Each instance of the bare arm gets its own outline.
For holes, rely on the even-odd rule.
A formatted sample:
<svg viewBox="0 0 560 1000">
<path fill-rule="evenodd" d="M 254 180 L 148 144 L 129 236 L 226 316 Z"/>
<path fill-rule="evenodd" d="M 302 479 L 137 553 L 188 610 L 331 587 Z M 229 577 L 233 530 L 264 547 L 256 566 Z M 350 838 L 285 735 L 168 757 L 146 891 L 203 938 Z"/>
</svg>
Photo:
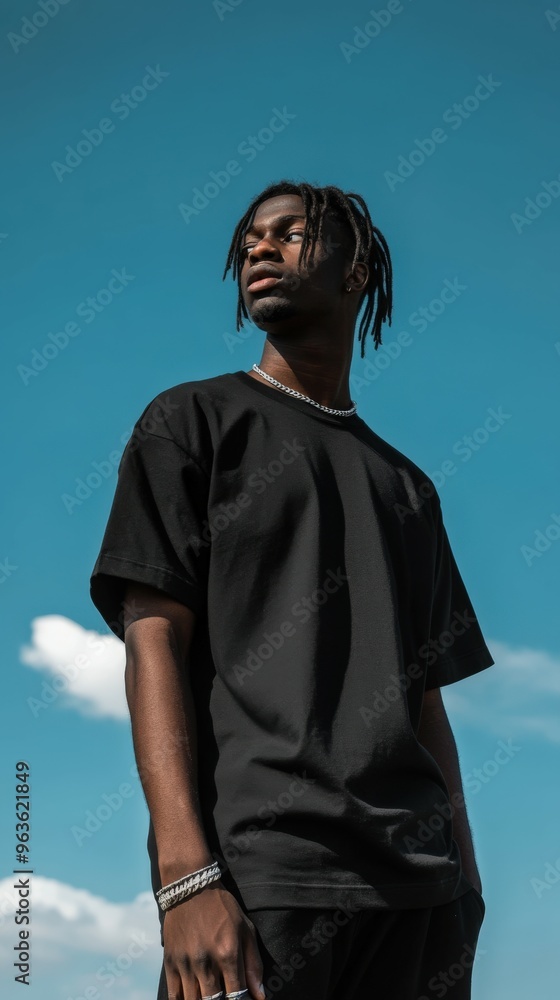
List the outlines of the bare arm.
<svg viewBox="0 0 560 1000">
<path fill-rule="evenodd" d="M 444 777 L 453 805 L 453 836 L 458 844 L 464 873 L 469 881 L 481 892 L 481 883 L 475 856 L 472 836 L 467 816 L 456 743 L 438 687 L 425 692 L 420 724 L 417 737 L 419 741 L 435 759 Z"/>
<path fill-rule="evenodd" d="M 126 694 L 131 717 L 133 741 L 139 772 L 155 832 L 162 885 L 166 884 L 189 872 L 209 864 L 214 860 L 208 848 L 201 822 L 197 788 L 197 734 L 187 667 L 189 650 L 195 623 L 195 614 L 189 609 L 147 586 L 129 585 L 126 597 L 127 605 L 144 609 L 125 622 L 126 665 L 125 672 Z"/>
<path fill-rule="evenodd" d="M 209 849 L 202 824 L 198 797 L 196 716 L 188 677 L 189 651 L 196 620 L 193 611 L 150 587 L 129 583 L 124 603 L 138 610 L 125 621 L 126 668 L 125 683 L 138 769 L 155 832 L 162 886 L 213 862 Z M 169 1000 L 190 1000 L 214 994 L 224 988 L 227 993 L 249 987 L 251 997 L 262 1000 L 265 991 L 259 990 L 263 970 L 254 934 L 254 926 L 219 879 L 165 912 L 163 931 L 165 965 Z"/>
</svg>

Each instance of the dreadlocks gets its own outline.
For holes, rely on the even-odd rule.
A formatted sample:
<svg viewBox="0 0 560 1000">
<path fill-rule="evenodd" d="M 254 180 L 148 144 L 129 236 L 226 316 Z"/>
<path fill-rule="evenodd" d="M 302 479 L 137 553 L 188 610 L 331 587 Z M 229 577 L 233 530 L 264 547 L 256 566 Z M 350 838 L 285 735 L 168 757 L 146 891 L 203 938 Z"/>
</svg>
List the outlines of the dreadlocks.
<svg viewBox="0 0 560 1000">
<path fill-rule="evenodd" d="M 344 192 L 336 186 L 317 187 L 306 183 L 299 184 L 284 180 L 269 186 L 256 197 L 236 226 L 230 246 L 222 281 L 231 267 L 233 279 L 238 281 L 238 299 L 236 321 L 236 330 L 243 326 L 243 318 L 249 318 L 242 296 L 240 278 L 243 261 L 241 251 L 244 235 L 258 206 L 267 199 L 283 194 L 299 195 L 303 201 L 306 217 L 306 223 L 297 270 L 304 264 L 313 265 L 316 246 L 322 237 L 325 214 L 333 218 L 344 227 L 351 237 L 353 246 L 352 269 L 358 261 L 366 263 L 369 269 L 369 280 L 360 297 L 359 310 L 367 296 L 366 306 L 360 325 L 358 338 L 361 343 L 361 358 L 365 356 L 365 339 L 373 316 L 372 334 L 376 351 L 381 343 L 381 324 L 386 321 L 391 325 L 392 315 L 392 265 L 388 245 L 382 233 L 373 225 L 366 203 L 360 195 Z"/>
</svg>

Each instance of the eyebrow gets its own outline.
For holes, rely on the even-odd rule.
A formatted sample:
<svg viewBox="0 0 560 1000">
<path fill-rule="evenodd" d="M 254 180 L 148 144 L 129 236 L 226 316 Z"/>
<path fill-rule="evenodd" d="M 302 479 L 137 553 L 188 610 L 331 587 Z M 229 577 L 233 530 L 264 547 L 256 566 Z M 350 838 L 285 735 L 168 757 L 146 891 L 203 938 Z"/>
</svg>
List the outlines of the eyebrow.
<svg viewBox="0 0 560 1000">
<path fill-rule="evenodd" d="M 286 215 L 280 216 L 275 219 L 273 224 L 278 228 L 288 222 L 295 220 L 305 220 L 306 216 L 299 214 L 290 214 Z M 248 235 L 255 234 L 260 227 L 258 224 L 245 231 L 243 235 L 243 239 L 247 239 Z"/>
</svg>

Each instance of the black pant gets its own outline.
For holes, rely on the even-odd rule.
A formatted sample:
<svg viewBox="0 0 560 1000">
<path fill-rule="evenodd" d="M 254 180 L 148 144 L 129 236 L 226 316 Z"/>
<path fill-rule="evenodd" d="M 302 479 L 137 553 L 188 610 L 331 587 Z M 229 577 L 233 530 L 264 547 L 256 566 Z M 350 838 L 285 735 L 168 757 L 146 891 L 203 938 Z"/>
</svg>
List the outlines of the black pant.
<svg viewBox="0 0 560 1000">
<path fill-rule="evenodd" d="M 433 907 L 404 910 L 356 910 L 351 907 L 335 910 L 297 909 L 259 909 L 246 911 L 256 928 L 259 950 L 264 966 L 263 982 L 268 997 L 280 1000 L 437 1000 L 446 996 L 450 1000 L 470 1000 L 472 969 L 478 937 L 485 912 L 483 897 L 473 888 L 453 902 Z M 167 1000 L 165 974 L 162 968 L 157 1000 Z"/>
</svg>

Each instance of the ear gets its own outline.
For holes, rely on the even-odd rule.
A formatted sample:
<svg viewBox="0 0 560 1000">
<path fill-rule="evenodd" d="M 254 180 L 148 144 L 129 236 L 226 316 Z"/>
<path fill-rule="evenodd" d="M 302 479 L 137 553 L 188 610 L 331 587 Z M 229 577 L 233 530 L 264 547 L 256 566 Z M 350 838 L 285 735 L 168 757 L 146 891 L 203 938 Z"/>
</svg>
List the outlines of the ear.
<svg viewBox="0 0 560 1000">
<path fill-rule="evenodd" d="M 363 262 L 356 262 L 352 271 L 345 279 L 345 284 L 350 286 L 353 291 L 363 292 L 367 285 L 369 278 L 369 267 Z"/>
</svg>

